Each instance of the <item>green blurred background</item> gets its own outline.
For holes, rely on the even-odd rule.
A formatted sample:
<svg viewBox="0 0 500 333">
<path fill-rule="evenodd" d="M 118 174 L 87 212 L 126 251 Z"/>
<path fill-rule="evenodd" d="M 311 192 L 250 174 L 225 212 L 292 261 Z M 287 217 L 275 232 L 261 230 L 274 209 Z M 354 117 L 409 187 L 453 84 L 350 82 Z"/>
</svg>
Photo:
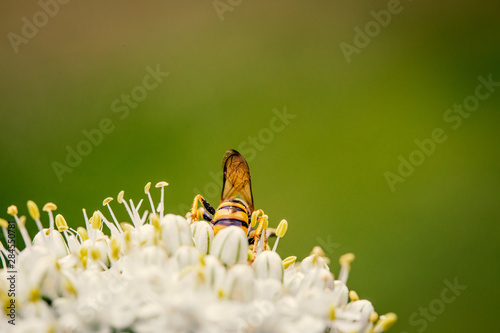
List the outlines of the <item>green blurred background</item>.
<svg viewBox="0 0 500 333">
<path fill-rule="evenodd" d="M 1 39 L 0 206 L 18 205 L 21 214 L 27 214 L 26 201 L 31 198 L 40 205 L 52 200 L 73 227 L 83 224 L 81 209 L 99 210 L 103 199 L 125 189 L 126 198 L 141 199 L 146 182 L 168 181 L 166 210 L 184 215 L 198 189 L 216 206 L 222 180 L 214 181 L 210 174 L 219 173 L 221 157 L 228 148 L 240 149 L 249 161 L 256 206 L 265 210 L 274 226 L 284 217 L 289 221 L 289 231 L 279 245 L 281 255 L 306 256 L 314 245 L 322 245 L 332 261 L 332 271 L 338 274 L 338 256 L 349 251 L 356 254 L 348 286 L 373 302 L 378 313 L 397 312 L 399 319 L 392 332 L 454 332 L 497 331 L 499 264 L 499 122 L 500 91 L 494 91 L 456 131 L 442 119 L 446 110 L 475 92 L 480 75 L 500 81 L 500 28 L 498 0 L 475 3 L 464 1 L 403 1 L 399 13 L 348 63 L 339 46 L 341 42 L 353 44 L 355 26 L 363 29 L 373 18 L 369 11 L 387 9 L 387 1 L 274 1 L 234 1 L 221 20 L 212 2 L 147 1 L 69 2 L 15 52 L 7 34 L 21 35 L 24 15 L 31 21 L 40 8 L 36 1 L 2 1 L 1 6 Z M 407 158 L 417 147 L 413 141 L 429 138 L 434 128 L 442 128 L 448 137 L 403 183 L 397 183 L 393 193 L 383 176 L 386 171 L 397 173 L 399 154 Z M 67 146 L 75 149 L 85 138 L 81 131 L 96 129 L 104 117 L 112 120 L 114 130 L 59 181 L 52 162 L 65 163 Z M 170 74 L 121 120 L 110 104 L 142 83 L 147 69 L 157 67 Z M 442 310 L 438 307 L 446 279 L 468 287 Z M 295 117 L 280 132 L 269 130 L 276 111 L 285 109 Z M 423 322 L 419 310 L 430 305 L 439 313 Z M 127 217 L 116 202 L 111 203 L 122 221 Z M 34 222 L 27 223 L 34 234 Z M 152 191 L 157 202 L 159 191 Z"/>
</svg>

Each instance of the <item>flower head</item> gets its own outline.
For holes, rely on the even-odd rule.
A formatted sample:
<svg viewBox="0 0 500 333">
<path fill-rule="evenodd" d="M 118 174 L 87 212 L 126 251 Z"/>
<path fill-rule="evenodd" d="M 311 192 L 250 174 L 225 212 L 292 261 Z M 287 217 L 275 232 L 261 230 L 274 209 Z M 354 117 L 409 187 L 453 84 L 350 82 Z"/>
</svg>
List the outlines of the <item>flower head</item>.
<svg viewBox="0 0 500 333">
<path fill-rule="evenodd" d="M 322 249 L 317 247 L 299 263 L 294 255 L 283 259 L 276 250 L 278 239 L 283 238 L 289 223 L 284 220 L 278 225 L 275 233 L 278 237 L 271 251 L 267 243 L 270 229 L 268 217 L 261 211 L 252 217 L 255 245 L 250 245 L 243 229 L 233 226 L 222 229 L 214 236 L 211 223 L 193 220 L 164 212 L 164 189 L 168 184 L 160 181 L 156 186 L 161 192 L 159 205 L 155 206 L 148 182 L 144 190 L 152 212 L 140 210 L 142 199 L 136 206 L 121 190 L 114 204 L 111 197 L 104 200 L 103 204 L 109 210 L 110 220 L 100 211 L 93 212 L 90 219 L 84 209 L 85 227 L 71 228 L 62 215 L 52 215 L 57 206 L 49 202 L 42 209 L 48 216 L 48 227 L 44 228 L 38 207 L 34 202 L 28 201 L 28 212 L 39 230 L 32 240 L 25 227 L 25 217 L 18 217 L 18 207 L 10 206 L 7 213 L 15 219 L 15 224 L 0 218 L 0 225 L 7 240 L 11 225 L 18 225 L 26 247 L 21 251 L 11 244 L 0 244 L 2 269 L 0 273 L 0 302 L 5 310 L 8 304 L 15 304 L 15 328 L 20 331 L 91 332 L 127 331 L 132 332 L 327 332 L 343 333 L 352 332 L 368 333 L 381 332 L 390 327 L 396 320 L 395 314 L 391 313 L 379 317 L 369 301 L 362 299 L 353 291 L 349 291 L 346 285 L 354 255 L 348 254 L 341 257 L 338 279 L 330 272 L 329 261 Z M 113 205 L 123 205 L 130 218 L 128 223 L 118 223 L 112 209 Z M 13 328 L 9 311 L 1 311 L 0 316 L 0 331 L 10 332 Z M 15 297 L 9 291 L 11 273 L 7 273 L 12 255 L 16 256 L 15 273 Z"/>
</svg>

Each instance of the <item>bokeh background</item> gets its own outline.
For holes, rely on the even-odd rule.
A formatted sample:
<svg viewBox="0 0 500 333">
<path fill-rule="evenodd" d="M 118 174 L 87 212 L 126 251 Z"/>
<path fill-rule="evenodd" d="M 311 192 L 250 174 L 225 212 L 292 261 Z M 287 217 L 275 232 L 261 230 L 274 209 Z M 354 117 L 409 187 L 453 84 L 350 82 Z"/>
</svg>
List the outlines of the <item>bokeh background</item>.
<svg viewBox="0 0 500 333">
<path fill-rule="evenodd" d="M 390 332 L 453 332 L 496 331 L 499 293 L 499 123 L 500 92 L 498 88 L 455 130 L 442 119 L 446 110 L 475 92 L 480 75 L 500 81 L 500 26 L 498 1 L 401 1 L 402 10 L 347 62 L 339 44 L 343 42 L 354 44 L 355 28 L 363 29 L 373 18 L 369 11 L 387 9 L 387 1 L 245 1 L 221 2 L 232 8 L 219 16 L 212 1 L 147 1 L 68 2 L 34 35 L 14 48 L 7 34 L 22 35 L 23 16 L 33 23 L 33 15 L 42 10 L 37 1 L 3 1 L 0 5 L 1 58 L 0 67 L 0 207 L 17 204 L 22 214 L 28 214 L 25 203 L 29 198 L 41 205 L 52 200 L 73 228 L 83 223 L 81 209 L 99 210 L 103 199 L 123 191 L 136 202 L 144 197 L 143 188 L 147 182 L 167 181 L 166 205 L 169 212 L 184 214 L 198 190 L 216 206 L 222 181 L 217 178 L 223 153 L 230 148 L 240 149 L 249 161 L 256 206 L 265 210 L 274 226 L 284 217 L 289 221 L 289 231 L 279 245 L 281 254 L 306 257 L 314 245 L 321 245 L 332 260 L 331 271 L 338 274 L 338 256 L 349 251 L 356 254 L 348 285 L 362 297 L 370 299 L 379 313 L 395 311 L 400 319 Z M 388 171 L 397 173 L 400 155 L 407 158 L 417 147 L 414 141 L 428 139 L 435 128 L 442 128 L 447 137 L 404 182 L 391 189 L 383 175 Z M 66 164 L 67 147 L 74 149 L 86 138 L 81 131 L 97 129 L 102 119 L 110 118 L 113 130 L 59 180 L 52 163 Z M 148 67 L 171 73 L 124 117 L 124 111 L 114 112 L 112 103 L 142 84 Z M 468 288 L 431 319 L 421 320 L 420 309 L 438 304 L 447 279 Z M 291 115 L 286 126 L 274 118 L 285 109 Z M 127 218 L 115 200 L 112 204 L 121 221 Z M 33 235 L 34 223 L 27 221 Z M 157 202 L 160 192 L 152 191 Z"/>
</svg>

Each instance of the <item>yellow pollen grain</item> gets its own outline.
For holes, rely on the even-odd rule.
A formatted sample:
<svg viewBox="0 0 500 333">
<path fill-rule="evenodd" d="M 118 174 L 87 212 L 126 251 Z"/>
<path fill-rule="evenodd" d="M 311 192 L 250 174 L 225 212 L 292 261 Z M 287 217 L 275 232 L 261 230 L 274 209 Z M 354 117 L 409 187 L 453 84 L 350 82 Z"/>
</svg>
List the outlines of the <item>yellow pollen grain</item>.
<svg viewBox="0 0 500 333">
<path fill-rule="evenodd" d="M 288 257 L 283 260 L 283 264 L 285 269 L 287 268 L 293 264 L 294 264 L 297 258 L 296 256 L 290 256 Z"/>
<path fill-rule="evenodd" d="M 164 187 L 169 185 L 167 182 L 163 181 L 159 182 L 154 186 L 157 188 Z"/>
<path fill-rule="evenodd" d="M 14 205 L 10 205 L 12 206 L 9 206 L 7 210 L 7 214 L 8 214 L 12 216 L 14 216 L 18 214 L 18 210 L 16 206 Z"/>
<path fill-rule="evenodd" d="M 60 232 L 68 230 L 68 225 L 64 217 L 60 214 L 58 214 L 55 219 L 56 225 L 58 229 Z"/>
<path fill-rule="evenodd" d="M 145 187 L 144 190 L 145 194 L 148 194 L 151 186 L 151 182 L 148 182 Z"/>
<path fill-rule="evenodd" d="M 285 234 L 288 228 L 288 223 L 284 218 L 279 224 L 276 230 L 276 235 L 279 237 L 283 237 Z"/>
<path fill-rule="evenodd" d="M 117 197 L 117 199 L 118 203 L 122 204 L 124 196 L 124 191 L 122 191 L 124 190 L 120 191 Z"/>
<path fill-rule="evenodd" d="M 8 228 L 8 223 L 5 219 L 1 218 L 0 219 L 0 227 L 4 228 Z"/>
<path fill-rule="evenodd" d="M 53 203 L 49 202 L 47 203 L 43 206 L 42 210 L 47 212 L 57 210 L 57 206 Z"/>
<path fill-rule="evenodd" d="M 350 290 L 349 293 L 349 297 L 351 300 L 352 301 L 357 301 L 359 300 L 359 296 L 358 295 L 354 290 Z"/>
<path fill-rule="evenodd" d="M 105 206 L 114 199 L 111 197 L 106 197 L 108 198 L 104 199 L 103 204 L 103 206 Z"/>
<path fill-rule="evenodd" d="M 28 212 L 33 220 L 36 220 L 40 218 L 40 214 L 39 209 L 35 202 L 31 200 L 30 199 L 27 203 Z"/>
<path fill-rule="evenodd" d="M 82 227 L 78 227 L 77 229 L 77 233 L 78 233 L 82 240 L 82 242 L 88 239 L 89 239 L 88 233 L 86 229 Z"/>
<path fill-rule="evenodd" d="M 22 215 L 24 216 L 20 216 L 19 219 L 19 224 L 20 226 L 24 226 L 26 222 L 26 216 Z"/>
</svg>

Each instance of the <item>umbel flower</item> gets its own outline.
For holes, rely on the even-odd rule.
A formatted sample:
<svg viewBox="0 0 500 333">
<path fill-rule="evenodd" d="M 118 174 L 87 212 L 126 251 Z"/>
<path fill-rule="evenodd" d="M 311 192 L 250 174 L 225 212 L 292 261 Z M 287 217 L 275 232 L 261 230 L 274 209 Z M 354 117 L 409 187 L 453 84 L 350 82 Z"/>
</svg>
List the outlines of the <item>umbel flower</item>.
<svg viewBox="0 0 500 333">
<path fill-rule="evenodd" d="M 142 199 L 137 205 L 125 199 L 123 190 L 118 195 L 117 200 L 127 211 L 130 221 L 119 223 L 111 207 L 112 198 L 105 199 L 103 204 L 109 211 L 110 220 L 99 210 L 90 216 L 83 210 L 85 225 L 76 229 L 70 228 L 61 214 L 53 216 L 57 206 L 49 202 L 42 208 L 48 215 L 48 227 L 43 226 L 37 204 L 28 200 L 28 211 L 39 231 L 32 240 L 25 226 L 26 218 L 19 215 L 15 205 L 7 209 L 13 223 L 0 218 L 0 225 L 6 241 L 0 245 L 2 269 L 0 273 L 0 332 L 201 332 L 205 333 L 234 332 L 265 332 L 372 333 L 386 331 L 396 320 L 396 314 L 390 313 L 378 317 L 370 301 L 361 299 L 353 290 L 349 291 L 346 284 L 354 254 L 341 255 L 338 279 L 330 272 L 328 259 L 320 247 L 314 247 L 310 255 L 298 263 L 295 257 L 281 258 L 276 249 L 276 243 L 272 251 L 267 243 L 268 221 L 265 215 L 253 222 L 253 228 L 261 235 L 253 252 L 243 229 L 231 225 L 214 235 L 211 224 L 172 214 L 164 214 L 163 190 L 167 183 L 160 181 L 161 197 L 157 210 L 150 193 L 150 182 L 144 188 L 153 214 L 146 210 L 141 213 Z M 11 230 L 16 223 L 26 247 L 21 251 L 13 245 Z M 283 219 L 275 231 L 279 239 L 285 235 L 288 223 Z"/>
</svg>

